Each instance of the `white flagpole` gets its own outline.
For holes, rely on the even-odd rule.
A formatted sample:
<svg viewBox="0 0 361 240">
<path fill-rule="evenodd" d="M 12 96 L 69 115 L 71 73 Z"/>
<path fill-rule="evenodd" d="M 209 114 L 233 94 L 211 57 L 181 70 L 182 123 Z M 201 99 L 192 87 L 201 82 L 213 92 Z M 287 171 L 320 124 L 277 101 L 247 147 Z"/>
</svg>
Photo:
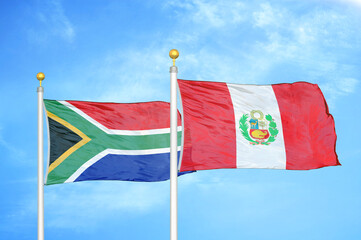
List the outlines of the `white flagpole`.
<svg viewBox="0 0 361 240">
<path fill-rule="evenodd" d="M 177 219 L 178 221 L 177 212 L 177 179 L 178 175 L 177 152 L 177 77 L 178 69 L 175 65 L 175 59 L 179 56 L 179 52 L 175 49 L 173 49 L 169 52 L 169 56 L 173 59 L 173 66 L 170 67 L 170 79 L 171 83 L 170 102 L 170 240 L 177 240 L 178 235 L 177 226 Z"/>
<path fill-rule="evenodd" d="M 37 89 L 38 97 L 38 240 L 44 240 L 44 181 L 44 173 L 43 164 L 44 162 L 43 145 L 43 94 L 44 90 L 41 84 L 45 77 L 44 73 L 39 72 L 36 77 L 40 81 L 40 85 Z"/>
</svg>

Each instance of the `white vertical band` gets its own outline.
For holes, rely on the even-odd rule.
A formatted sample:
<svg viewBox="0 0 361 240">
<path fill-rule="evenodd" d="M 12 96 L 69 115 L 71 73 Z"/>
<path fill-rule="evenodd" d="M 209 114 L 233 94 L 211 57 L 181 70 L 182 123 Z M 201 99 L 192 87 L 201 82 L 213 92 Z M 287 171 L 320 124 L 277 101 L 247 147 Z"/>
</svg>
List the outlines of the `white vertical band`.
<svg viewBox="0 0 361 240">
<path fill-rule="evenodd" d="M 38 240 L 44 240 L 44 182 L 43 184 L 44 178 L 44 169 L 43 162 L 44 164 L 43 143 L 43 91 L 44 93 L 43 86 L 42 88 L 41 86 L 37 88 L 38 98 Z"/>
<path fill-rule="evenodd" d="M 170 102 L 170 240 L 177 240 L 177 235 L 178 237 L 177 230 L 177 178 L 178 174 L 177 157 L 177 74 L 178 70 L 176 66 L 172 66 L 170 69 L 170 79 L 171 83 Z"/>
<path fill-rule="evenodd" d="M 277 100 L 275 94 L 271 85 L 249 85 L 227 84 L 232 100 L 234 110 L 236 134 L 237 158 L 237 168 L 261 168 L 282 169 L 286 169 L 286 156 L 281 116 Z M 257 111 L 264 114 L 262 121 L 266 126 L 268 122 L 265 118 L 268 114 L 272 117 L 276 124 L 279 132 L 275 138 L 275 141 L 267 145 L 257 144 L 259 145 L 253 145 L 243 136 L 239 127 L 239 123 L 240 119 L 244 114 L 248 114 L 249 118 L 247 122 L 248 125 L 252 111 Z M 268 126 L 264 128 L 268 130 Z"/>
</svg>

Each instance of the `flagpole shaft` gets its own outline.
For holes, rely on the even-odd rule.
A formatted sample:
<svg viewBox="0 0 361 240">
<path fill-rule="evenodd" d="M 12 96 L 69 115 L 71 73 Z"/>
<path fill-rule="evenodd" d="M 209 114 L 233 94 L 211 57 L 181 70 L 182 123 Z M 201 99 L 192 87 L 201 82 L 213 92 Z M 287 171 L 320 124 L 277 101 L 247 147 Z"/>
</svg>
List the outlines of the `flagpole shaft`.
<svg viewBox="0 0 361 240">
<path fill-rule="evenodd" d="M 44 91 L 42 86 L 37 87 L 38 99 L 38 240 L 44 240 L 44 185 L 43 181 L 44 177 L 43 166 L 44 161 L 43 148 L 44 139 L 43 138 L 43 93 Z"/>
<path fill-rule="evenodd" d="M 177 75 L 178 69 L 175 65 L 170 68 L 171 93 L 170 110 L 170 170 L 170 240 L 177 240 L 178 235 L 177 224 L 178 216 L 177 218 L 178 213 L 177 202 L 177 178 L 178 174 L 177 153 Z"/>
</svg>

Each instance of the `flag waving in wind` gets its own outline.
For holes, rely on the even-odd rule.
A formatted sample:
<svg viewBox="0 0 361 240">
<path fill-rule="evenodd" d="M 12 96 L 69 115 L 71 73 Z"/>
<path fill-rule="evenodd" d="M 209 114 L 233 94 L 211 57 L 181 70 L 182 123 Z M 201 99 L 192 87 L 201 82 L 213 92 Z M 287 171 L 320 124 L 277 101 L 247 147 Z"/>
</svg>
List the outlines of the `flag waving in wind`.
<svg viewBox="0 0 361 240">
<path fill-rule="evenodd" d="M 219 82 L 210 82 L 178 80 L 182 101 L 184 126 L 183 124 L 184 137 L 183 156 L 181 162 L 181 171 L 199 170 L 225 168 L 263 168 L 301 170 L 313 169 L 327 166 L 340 165 L 335 151 L 336 135 L 333 117 L 329 114 L 327 105 L 321 91 L 317 85 L 304 82 L 289 84 L 263 85 L 246 85 L 230 84 Z"/>
<path fill-rule="evenodd" d="M 59 183 L 92 180 L 156 181 L 169 180 L 169 165 L 170 153 L 169 103 L 163 102 L 153 102 L 128 104 L 73 101 L 66 101 L 44 100 L 48 120 L 50 144 L 49 163 L 46 185 Z M 180 122 L 180 116 L 178 112 L 178 141 L 180 146 L 181 129 Z"/>
</svg>

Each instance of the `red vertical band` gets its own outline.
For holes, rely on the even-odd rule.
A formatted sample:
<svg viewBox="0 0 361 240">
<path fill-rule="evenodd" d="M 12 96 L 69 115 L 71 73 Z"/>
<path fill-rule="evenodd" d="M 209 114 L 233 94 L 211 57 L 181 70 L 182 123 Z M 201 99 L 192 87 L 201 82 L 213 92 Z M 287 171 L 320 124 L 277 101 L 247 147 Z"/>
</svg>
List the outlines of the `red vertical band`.
<svg viewBox="0 0 361 240">
<path fill-rule="evenodd" d="M 181 171 L 228 168 L 236 168 L 236 131 L 235 127 L 233 106 L 230 94 L 226 83 L 178 80 L 182 101 L 184 121 L 184 144 Z"/>
<path fill-rule="evenodd" d="M 289 84 L 278 84 L 272 86 L 274 90 L 278 103 L 282 120 L 283 131 L 286 151 L 286 169 L 301 170 L 319 168 L 327 166 L 340 165 L 337 155 L 335 151 L 336 137 L 334 121 L 332 115 L 329 113 L 327 104 L 318 85 L 304 82 Z"/>
</svg>

